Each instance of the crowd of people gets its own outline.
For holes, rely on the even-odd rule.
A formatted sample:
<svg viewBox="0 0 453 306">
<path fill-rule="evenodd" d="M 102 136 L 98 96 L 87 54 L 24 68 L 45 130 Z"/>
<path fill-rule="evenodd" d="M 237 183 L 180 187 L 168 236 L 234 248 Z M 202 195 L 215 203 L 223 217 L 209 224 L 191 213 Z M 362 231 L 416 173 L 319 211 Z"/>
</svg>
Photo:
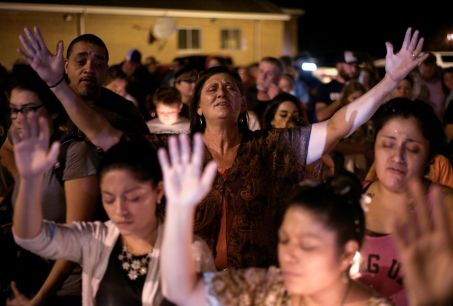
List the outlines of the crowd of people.
<svg viewBox="0 0 453 306">
<path fill-rule="evenodd" d="M 214 57 L 207 60 L 204 71 L 182 65 L 161 78 L 141 63 L 141 52 L 132 48 L 121 63 L 109 66 L 109 51 L 101 38 L 92 34 L 79 35 L 69 44 L 64 57 L 63 42 L 58 43 L 54 55 L 46 45 L 38 26 L 18 36 L 23 48 L 18 50 L 24 61 L 5 73 L 5 104 L 9 105 L 4 128 L 10 131 L 1 148 L 1 243 L 8 247 L 2 256 L 1 303 L 13 305 L 338 305 L 389 305 L 404 306 L 451 305 L 453 298 L 453 176 L 448 141 L 453 79 L 448 68 L 437 77 L 431 53 L 422 52 L 423 38 L 409 28 L 398 51 L 388 42 L 384 77 L 380 77 L 352 51 L 343 51 L 337 59 L 337 77 L 331 82 L 310 88 L 288 58 L 264 57 L 258 64 L 235 68 Z M 39 273 L 33 273 L 30 261 Z"/>
</svg>

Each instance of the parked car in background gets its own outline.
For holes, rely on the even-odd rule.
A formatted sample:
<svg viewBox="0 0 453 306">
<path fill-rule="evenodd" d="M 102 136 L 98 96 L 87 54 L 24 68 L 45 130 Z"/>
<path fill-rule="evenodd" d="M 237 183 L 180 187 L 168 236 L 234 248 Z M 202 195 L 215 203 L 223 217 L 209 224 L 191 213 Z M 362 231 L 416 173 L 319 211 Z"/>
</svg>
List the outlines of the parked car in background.
<svg viewBox="0 0 453 306">
<path fill-rule="evenodd" d="M 453 51 L 430 51 L 431 53 L 435 55 L 437 65 L 442 68 L 453 67 Z M 384 69 L 385 67 L 385 59 L 378 59 L 374 61 L 374 65 L 379 69 Z"/>
<path fill-rule="evenodd" d="M 453 67 L 453 51 L 432 51 L 436 58 L 437 65 L 443 68 Z"/>
</svg>

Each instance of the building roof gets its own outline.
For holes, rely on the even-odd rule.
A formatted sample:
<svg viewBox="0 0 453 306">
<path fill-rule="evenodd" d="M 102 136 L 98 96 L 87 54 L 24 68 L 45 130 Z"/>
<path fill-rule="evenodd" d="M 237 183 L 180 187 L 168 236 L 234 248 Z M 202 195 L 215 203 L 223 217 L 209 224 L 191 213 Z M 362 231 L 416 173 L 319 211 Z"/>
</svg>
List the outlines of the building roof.
<svg viewBox="0 0 453 306">
<path fill-rule="evenodd" d="M 184 11 L 189 14 L 198 12 L 199 18 L 206 13 L 213 18 L 217 17 L 209 14 L 222 12 L 227 15 L 233 13 L 239 16 L 266 16 L 270 19 L 286 20 L 290 17 L 280 8 L 269 1 L 265 0 L 189 0 L 173 0 L 169 1 L 155 0 L 130 0 L 126 1 L 122 0 L 49 0 L 45 1 L 29 0 L 13 0 L 6 2 L 0 2 L 0 9 L 43 11 L 62 12 L 67 12 L 70 8 L 72 13 L 81 10 L 86 13 L 106 13 L 119 14 L 120 9 L 126 13 L 136 12 L 133 15 L 140 15 L 139 11 L 143 11 L 143 15 L 170 16 L 183 16 Z"/>
</svg>

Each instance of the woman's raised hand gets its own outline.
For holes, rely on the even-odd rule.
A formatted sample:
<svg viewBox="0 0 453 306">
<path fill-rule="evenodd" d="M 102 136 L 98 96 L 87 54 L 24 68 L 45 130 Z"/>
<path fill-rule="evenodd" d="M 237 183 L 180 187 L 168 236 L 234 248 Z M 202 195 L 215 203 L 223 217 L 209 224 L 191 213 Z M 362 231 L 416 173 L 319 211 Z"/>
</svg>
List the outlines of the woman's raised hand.
<svg viewBox="0 0 453 306">
<path fill-rule="evenodd" d="M 412 28 L 408 28 L 406 32 L 402 46 L 398 53 L 394 54 L 393 46 L 390 42 L 386 42 L 386 48 L 387 50 L 385 67 L 386 73 L 393 81 L 398 82 L 403 79 L 411 71 L 418 65 L 420 64 L 427 58 L 428 54 L 421 52 L 423 46 L 424 38 L 419 38 L 419 31 L 412 32 Z"/>
<path fill-rule="evenodd" d="M 175 205 L 188 208 L 196 206 L 209 192 L 217 172 L 217 164 L 213 161 L 209 162 L 207 166 L 203 169 L 203 164 L 204 146 L 201 134 L 195 134 L 193 138 L 193 146 L 192 151 L 189 141 L 189 136 L 185 134 L 177 136 L 171 136 L 168 141 L 169 151 L 169 156 L 164 148 L 159 149 L 159 159 L 163 172 L 165 193 L 167 201 L 170 205 Z"/>
<path fill-rule="evenodd" d="M 415 212 L 410 207 L 407 212 L 398 218 L 394 238 L 401 258 L 405 285 L 411 306 L 437 305 L 449 305 L 453 300 L 453 222 L 452 215 L 447 208 L 445 199 L 439 186 L 435 186 L 428 199 L 420 181 L 412 181 L 409 185 L 409 191 L 415 203 Z M 431 202 L 432 216 L 428 210 L 427 201 Z"/>
<path fill-rule="evenodd" d="M 21 133 L 14 127 L 11 128 L 11 138 L 13 142 L 15 160 L 19 175 L 23 178 L 32 178 L 41 175 L 47 170 L 54 165 L 58 155 L 59 149 L 59 142 L 54 142 L 49 150 L 50 128 L 49 130 L 48 122 L 43 118 L 39 118 L 35 113 L 24 116 Z"/>
<path fill-rule="evenodd" d="M 24 59 L 39 75 L 47 84 L 49 87 L 53 87 L 61 82 L 64 77 L 63 41 L 58 41 L 55 55 L 51 54 L 44 41 L 39 29 L 36 25 L 32 30 L 28 28 L 24 28 L 25 35 L 19 35 L 19 39 L 26 52 L 21 49 L 17 49 L 17 51 Z"/>
</svg>

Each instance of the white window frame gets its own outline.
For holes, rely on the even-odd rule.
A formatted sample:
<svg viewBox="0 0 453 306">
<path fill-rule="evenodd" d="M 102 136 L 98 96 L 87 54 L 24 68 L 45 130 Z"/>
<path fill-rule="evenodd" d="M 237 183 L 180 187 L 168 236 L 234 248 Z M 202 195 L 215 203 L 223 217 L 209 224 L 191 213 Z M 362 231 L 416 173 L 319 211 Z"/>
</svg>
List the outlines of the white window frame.
<svg viewBox="0 0 453 306">
<path fill-rule="evenodd" d="M 201 28 L 191 27 L 181 27 L 183 28 L 178 28 L 177 39 L 177 49 L 179 52 L 183 52 L 190 51 L 188 52 L 196 51 L 200 51 L 202 47 L 202 40 L 201 36 L 202 34 L 202 30 Z M 186 46 L 188 46 L 188 48 L 181 48 L 179 44 L 179 35 L 180 31 L 186 31 L 187 35 L 187 38 L 186 43 L 190 43 Z M 192 45 L 192 31 L 194 31 L 194 30 L 198 31 L 199 35 L 199 47 L 195 49 Z"/>
<path fill-rule="evenodd" d="M 224 28 L 220 29 L 220 50 L 231 50 L 233 51 L 242 50 L 242 32 L 241 28 Z M 223 45 L 224 44 L 223 39 L 223 32 L 227 32 L 227 35 L 232 35 L 236 30 L 239 34 L 238 41 L 238 47 L 236 48 L 229 48 L 228 45 L 225 49 Z"/>
</svg>

